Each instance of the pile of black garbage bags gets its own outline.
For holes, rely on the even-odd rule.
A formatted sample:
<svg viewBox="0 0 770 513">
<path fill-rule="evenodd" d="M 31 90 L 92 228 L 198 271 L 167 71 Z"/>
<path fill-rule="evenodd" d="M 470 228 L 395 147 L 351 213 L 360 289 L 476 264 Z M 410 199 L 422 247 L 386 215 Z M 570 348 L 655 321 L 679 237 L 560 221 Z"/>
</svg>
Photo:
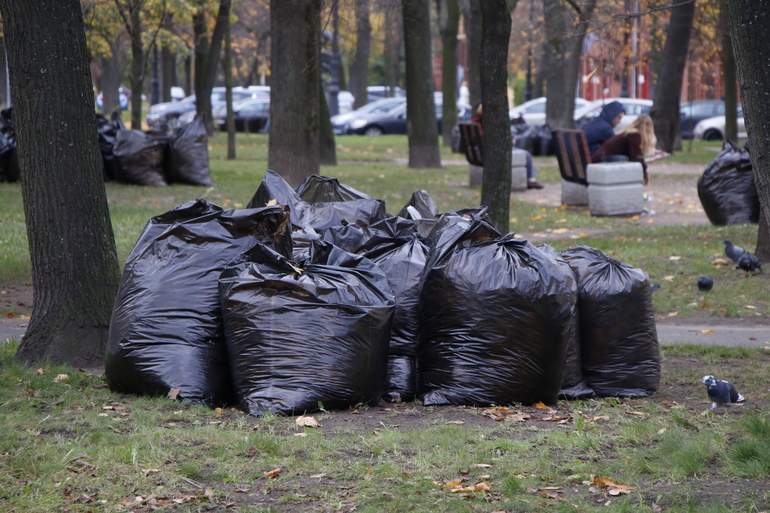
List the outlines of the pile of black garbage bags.
<svg viewBox="0 0 770 513">
<path fill-rule="evenodd" d="M 276 413 L 293 414 L 379 402 L 420 401 L 425 405 L 486 405 L 555 403 L 559 397 L 617 396 L 646 397 L 658 388 L 660 366 L 649 279 L 644 272 L 592 248 L 577 245 L 562 252 L 496 231 L 482 206 L 441 214 L 426 191 L 417 191 L 396 216 L 387 215 L 385 203 L 330 178 L 312 175 L 294 190 L 274 171 L 269 170 L 246 209 L 225 210 L 200 198 L 150 220 L 128 258 L 112 316 L 104 371 L 111 391 L 166 396 L 213 406 L 235 404 L 250 414 Z"/>
<path fill-rule="evenodd" d="M 706 169 L 698 180 L 697 185 L 698 194 L 705 212 L 712 224 L 717 225 L 742 224 L 755 224 L 759 222 L 760 206 L 747 142 L 743 149 L 733 142 L 726 139 L 722 150 Z"/>
<path fill-rule="evenodd" d="M 515 141 L 515 147 L 528 151 L 532 156 L 552 156 L 556 154 L 552 128 L 547 124 L 536 126 L 531 126 L 524 121 L 522 116 L 511 121 L 511 133 L 512 137 Z"/>
<path fill-rule="evenodd" d="M 118 113 L 113 113 L 111 120 L 97 113 L 97 130 L 105 181 L 115 180 L 124 183 L 151 186 L 166 186 L 170 183 L 181 183 L 193 185 L 208 186 L 214 185 L 210 175 L 208 149 L 208 135 L 202 118 L 198 117 L 190 123 L 182 126 L 171 132 L 145 132 L 138 130 L 126 129 Z"/>
</svg>

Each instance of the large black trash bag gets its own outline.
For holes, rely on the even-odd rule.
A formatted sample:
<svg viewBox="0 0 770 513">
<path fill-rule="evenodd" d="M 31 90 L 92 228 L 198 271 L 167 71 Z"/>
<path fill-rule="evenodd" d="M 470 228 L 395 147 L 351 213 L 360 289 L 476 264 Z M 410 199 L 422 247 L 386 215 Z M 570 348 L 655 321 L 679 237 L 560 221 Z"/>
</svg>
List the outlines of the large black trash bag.
<svg viewBox="0 0 770 513">
<path fill-rule="evenodd" d="M 224 313 L 226 337 L 236 394 L 241 408 L 252 415 L 260 415 L 266 412 L 290 414 L 326 409 L 346 408 L 361 403 L 377 403 L 384 385 L 394 301 L 385 276 L 372 261 L 347 253 L 327 243 L 313 242 L 309 260 L 293 263 L 266 247 L 256 246 L 229 265 L 220 278 L 220 291 Z"/>
<path fill-rule="evenodd" d="M 646 397 L 655 392 L 659 384 L 660 370 L 659 351 L 649 278 L 642 270 L 611 258 L 597 249 L 580 245 L 569 248 L 560 253 L 574 271 L 578 286 L 578 307 L 580 318 L 580 338 L 583 375 L 588 385 L 597 395 L 605 397 L 613 396 Z"/>
<path fill-rule="evenodd" d="M 572 307 L 570 300 L 571 291 L 562 271 L 553 259 L 526 241 L 517 239 L 512 234 L 502 237 L 488 222 L 454 215 L 444 215 L 432 235 L 433 249 L 421 281 L 420 328 L 418 351 L 418 395 L 425 405 L 463 404 L 468 405 L 555 403 L 562 384 Z"/>
<path fill-rule="evenodd" d="M 572 306 L 570 318 L 569 333 L 564 375 L 562 382 L 562 388 L 559 394 L 559 398 L 574 399 L 594 396 L 593 390 L 587 386 L 582 374 L 580 339 L 579 330 L 579 312 L 577 304 L 578 299 L 576 278 L 570 266 L 553 247 L 547 244 L 541 244 L 536 247 L 556 261 L 564 275 L 565 284 L 570 288 L 570 302 Z"/>
<path fill-rule="evenodd" d="M 347 252 L 354 253 L 359 253 L 364 243 L 368 240 L 371 235 L 369 228 L 365 228 L 355 224 L 351 224 L 343 220 L 340 225 L 330 227 L 323 231 L 321 236 L 324 241 L 331 243 Z"/>
<path fill-rule="evenodd" d="M 715 225 L 758 223 L 760 210 L 758 197 L 749 153 L 727 139 L 723 145 L 723 149 L 705 170 L 702 176 L 698 179 L 697 186 L 698 194 L 706 214 L 710 221 Z"/>
<path fill-rule="evenodd" d="M 383 399 L 390 402 L 414 401 L 416 393 L 416 358 L 419 328 L 419 283 L 430 250 L 425 240 L 418 234 L 415 222 L 399 217 L 392 217 L 370 226 L 370 237 L 360 250 L 361 254 L 376 263 L 385 274 L 395 297 L 395 308 L 388 360 L 387 385 L 383 393 Z"/>
<path fill-rule="evenodd" d="M 0 182 L 15 182 L 20 180 L 20 171 L 19 167 L 16 141 L 15 126 L 12 116 L 12 107 L 0 111 Z"/>
<path fill-rule="evenodd" d="M 427 191 L 421 190 L 413 193 L 409 201 L 401 210 L 397 215 L 405 219 L 410 219 L 414 220 L 430 218 L 438 218 L 440 214 L 437 207 Z"/>
<path fill-rule="evenodd" d="M 185 125 L 174 134 L 168 146 L 168 156 L 166 170 L 166 176 L 169 181 L 202 186 L 215 186 L 210 175 L 208 145 L 208 137 L 203 116 L 196 116 L 195 120 Z"/>
<path fill-rule="evenodd" d="M 116 178 L 118 165 L 115 157 L 113 151 L 117 135 L 117 130 L 112 122 L 103 115 L 98 113 L 96 115 L 96 122 L 98 138 L 98 142 L 102 158 L 103 168 L 103 177 L 106 182 Z"/>
<path fill-rule="evenodd" d="M 117 131 L 116 141 L 112 151 L 118 163 L 116 180 L 126 183 L 151 186 L 168 186 L 164 171 L 165 141 L 161 139 L 137 130 L 130 130 L 122 129 Z"/>
<path fill-rule="evenodd" d="M 221 305 L 218 292 L 218 278 L 227 263 L 257 243 L 271 244 L 288 255 L 291 249 L 287 214 L 279 207 L 226 211 L 200 198 L 150 220 L 128 259 L 114 306 L 109 333 L 109 342 L 105 362 L 105 374 L 110 390 L 126 393 L 164 395 L 174 388 L 179 389 L 178 397 L 188 402 L 221 405 L 232 401 L 233 395 L 222 322 Z"/>
</svg>

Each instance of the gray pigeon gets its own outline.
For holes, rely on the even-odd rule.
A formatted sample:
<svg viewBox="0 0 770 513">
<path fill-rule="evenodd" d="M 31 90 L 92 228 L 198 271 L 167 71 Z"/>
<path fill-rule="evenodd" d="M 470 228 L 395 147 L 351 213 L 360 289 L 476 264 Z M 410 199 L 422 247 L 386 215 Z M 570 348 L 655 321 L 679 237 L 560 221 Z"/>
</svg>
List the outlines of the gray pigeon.
<svg viewBox="0 0 770 513">
<path fill-rule="evenodd" d="M 729 406 L 733 403 L 746 401 L 744 397 L 738 393 L 734 385 L 726 381 L 716 379 L 713 375 L 707 375 L 702 378 L 702 382 L 707 388 L 708 397 L 712 402 L 711 411 L 715 410 L 719 406 Z"/>
<path fill-rule="evenodd" d="M 741 257 L 746 251 L 742 248 L 733 244 L 728 240 L 724 240 L 725 248 L 725 253 L 736 265 Z"/>
<path fill-rule="evenodd" d="M 744 252 L 737 262 L 738 267 L 747 272 L 752 273 L 758 270 L 761 271 L 762 264 L 755 255 L 749 252 Z"/>
</svg>

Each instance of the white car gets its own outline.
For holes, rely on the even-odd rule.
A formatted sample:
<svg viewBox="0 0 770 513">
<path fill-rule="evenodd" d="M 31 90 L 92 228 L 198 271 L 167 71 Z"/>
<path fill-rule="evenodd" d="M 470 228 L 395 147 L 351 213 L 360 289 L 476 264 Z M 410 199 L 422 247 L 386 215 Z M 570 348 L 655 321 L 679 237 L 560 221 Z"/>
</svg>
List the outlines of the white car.
<svg viewBox="0 0 770 513">
<path fill-rule="evenodd" d="M 521 104 L 509 110 L 509 116 L 511 120 L 522 117 L 527 124 L 531 126 L 540 126 L 545 124 L 546 116 L 546 97 L 540 97 Z M 575 111 L 589 104 L 587 100 L 580 98 L 575 98 Z"/>
<path fill-rule="evenodd" d="M 596 100 L 581 108 L 575 111 L 575 124 L 576 128 L 582 129 L 593 119 L 599 115 L 606 104 L 616 101 L 623 105 L 625 113 L 619 125 L 614 128 L 616 132 L 630 125 L 641 114 L 649 114 L 654 102 L 648 99 L 630 98 L 607 98 L 600 100 Z"/>
<path fill-rule="evenodd" d="M 695 140 L 705 140 L 709 141 L 724 140 L 725 128 L 726 121 L 724 115 L 705 119 L 697 123 L 693 131 L 693 136 Z M 747 138 L 747 134 L 745 128 L 742 106 L 738 106 L 737 121 L 738 138 L 743 139 Z"/>
</svg>

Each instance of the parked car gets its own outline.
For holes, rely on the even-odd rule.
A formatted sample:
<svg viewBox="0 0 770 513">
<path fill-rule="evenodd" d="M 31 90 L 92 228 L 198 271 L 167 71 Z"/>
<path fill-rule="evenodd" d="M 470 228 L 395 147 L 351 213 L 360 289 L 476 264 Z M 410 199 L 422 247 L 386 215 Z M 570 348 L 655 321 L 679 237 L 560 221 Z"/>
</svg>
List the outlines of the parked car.
<svg viewBox="0 0 770 513">
<path fill-rule="evenodd" d="M 617 101 L 623 105 L 625 112 L 620 124 L 615 128 L 616 132 L 631 124 L 640 114 L 649 114 L 653 104 L 652 100 L 635 98 L 607 98 L 594 101 L 583 107 L 575 111 L 575 125 L 577 129 L 582 129 L 594 118 L 600 114 L 604 106 L 610 102 Z"/>
<path fill-rule="evenodd" d="M 369 114 L 376 113 L 384 113 L 397 106 L 404 104 L 406 99 L 401 96 L 396 98 L 384 98 L 367 104 L 353 111 L 346 113 L 336 115 L 331 117 L 332 128 L 335 135 L 342 135 L 352 133 L 352 131 L 348 131 L 349 125 L 354 120 Z"/>
<path fill-rule="evenodd" d="M 150 106 L 146 119 L 147 124 L 154 129 L 161 129 L 187 112 L 196 110 L 196 100 L 195 95 L 191 95 L 179 101 L 168 102 L 160 103 Z M 239 101 L 246 99 L 264 97 L 265 93 L 255 89 L 243 88 L 233 88 L 232 93 L 234 104 Z M 226 89 L 223 87 L 216 87 L 212 89 L 211 100 L 212 110 L 225 105 L 225 99 Z M 269 98 L 269 89 L 267 95 Z"/>
<path fill-rule="evenodd" d="M 540 126 L 545 124 L 546 114 L 546 97 L 540 97 L 521 104 L 509 110 L 509 118 L 514 119 L 521 117 L 529 126 Z M 575 98 L 575 111 L 591 102 L 581 98 Z"/>
<path fill-rule="evenodd" d="M 395 97 L 406 97 L 406 91 L 398 87 L 391 88 L 388 86 L 368 86 L 367 89 L 368 103 L 382 98 Z"/>
<path fill-rule="evenodd" d="M 681 125 L 681 137 L 684 139 L 691 139 L 695 126 L 701 121 L 705 119 L 725 114 L 725 105 L 723 100 L 701 100 L 689 102 L 682 104 L 680 108 Z"/>
<path fill-rule="evenodd" d="M 235 124 L 235 131 L 242 132 L 256 133 L 266 131 L 269 124 L 270 104 L 270 100 L 265 98 L 243 100 L 233 105 L 233 112 Z M 212 115 L 218 127 L 222 130 L 226 130 L 226 107 L 220 107 L 213 111 Z"/>
<path fill-rule="evenodd" d="M 705 140 L 709 141 L 724 140 L 725 136 L 725 127 L 726 123 L 724 115 L 704 119 L 699 122 L 693 130 L 693 138 L 697 140 Z M 737 115 L 738 139 L 744 139 L 748 136 L 745 129 L 743 109 L 741 105 L 739 105 Z"/>
<path fill-rule="evenodd" d="M 352 133 L 363 135 L 376 136 L 386 134 L 407 134 L 407 124 L 406 101 L 401 105 L 399 105 L 384 113 L 372 113 L 356 119 L 348 124 L 348 133 Z M 472 109 L 471 105 L 457 104 L 458 120 L 465 121 L 469 121 L 472 116 Z M 436 114 L 438 126 L 438 132 L 441 133 L 442 127 L 442 104 L 437 102 L 436 105 Z"/>
</svg>

